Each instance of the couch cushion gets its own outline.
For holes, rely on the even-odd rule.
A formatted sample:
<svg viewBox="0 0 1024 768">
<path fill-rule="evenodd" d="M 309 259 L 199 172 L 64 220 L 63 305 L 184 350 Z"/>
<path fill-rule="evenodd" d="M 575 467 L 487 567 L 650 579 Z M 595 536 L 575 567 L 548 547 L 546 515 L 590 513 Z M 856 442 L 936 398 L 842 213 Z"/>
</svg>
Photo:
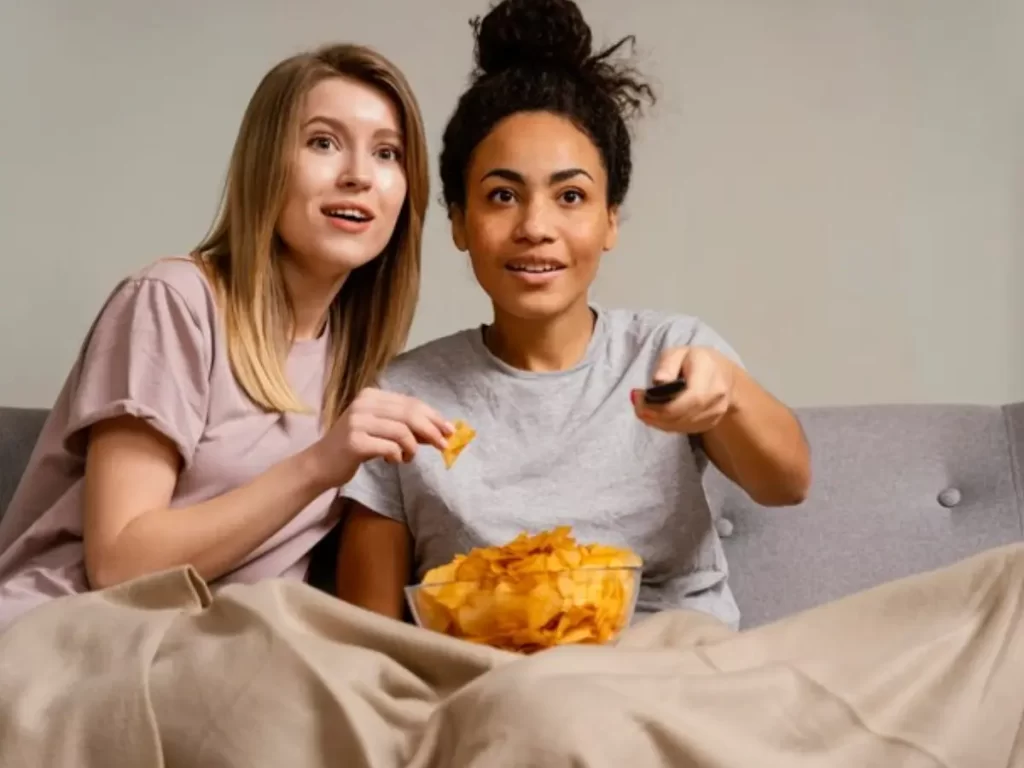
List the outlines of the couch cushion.
<svg viewBox="0 0 1024 768">
<path fill-rule="evenodd" d="M 986 549 L 1022 539 L 1020 490 L 1012 467 L 1010 410 L 983 406 L 883 405 L 802 410 L 800 415 L 812 447 L 813 481 L 809 500 L 796 508 L 762 509 L 712 468 L 708 470 L 707 487 L 721 524 L 733 587 L 743 614 L 743 626 L 753 626 L 892 579 L 944 565 Z M 1011 412 L 1017 426 L 1024 426 L 1024 408 Z M 1020 429 L 1014 439 L 1020 449 Z"/>
<path fill-rule="evenodd" d="M 5 511 L 21 477 L 49 411 L 45 409 L 35 409 L 0 407 L 0 516 Z"/>
</svg>

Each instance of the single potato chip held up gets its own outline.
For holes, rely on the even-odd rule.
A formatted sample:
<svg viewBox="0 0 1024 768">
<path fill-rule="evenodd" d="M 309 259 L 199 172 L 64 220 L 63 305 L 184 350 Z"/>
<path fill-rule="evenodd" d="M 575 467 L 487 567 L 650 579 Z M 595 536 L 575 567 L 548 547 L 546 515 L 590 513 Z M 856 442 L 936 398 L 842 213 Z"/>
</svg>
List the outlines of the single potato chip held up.
<svg viewBox="0 0 1024 768">
<path fill-rule="evenodd" d="M 441 452 L 447 469 L 451 469 L 460 454 L 476 436 L 476 431 L 467 423 L 461 419 L 454 422 L 455 430 L 453 434 L 449 437 L 445 449 Z"/>
<path fill-rule="evenodd" d="M 421 625 L 460 639 L 523 653 L 530 653 L 569 643 L 601 644 L 611 641 L 630 621 L 641 579 L 642 558 L 629 549 L 605 545 L 577 543 L 567 526 L 531 535 L 523 533 L 504 545 L 477 548 L 427 572 L 411 598 Z"/>
</svg>

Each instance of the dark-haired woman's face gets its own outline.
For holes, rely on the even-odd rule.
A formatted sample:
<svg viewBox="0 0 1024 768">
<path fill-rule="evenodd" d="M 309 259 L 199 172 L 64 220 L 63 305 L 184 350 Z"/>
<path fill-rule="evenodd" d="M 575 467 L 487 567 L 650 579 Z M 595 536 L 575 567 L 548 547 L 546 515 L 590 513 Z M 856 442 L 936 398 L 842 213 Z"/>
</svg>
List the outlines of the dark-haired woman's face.
<svg viewBox="0 0 1024 768">
<path fill-rule="evenodd" d="M 591 140 L 568 120 L 550 113 L 530 113 L 515 114 L 499 123 L 474 151 L 467 176 L 465 209 L 453 211 L 453 237 L 459 249 L 468 251 L 477 280 L 493 301 L 498 312 L 525 319 L 552 317 L 587 305 L 588 290 L 595 277 L 602 253 L 614 245 L 617 232 L 617 212 L 607 206 L 607 176 L 598 150 Z"/>
</svg>

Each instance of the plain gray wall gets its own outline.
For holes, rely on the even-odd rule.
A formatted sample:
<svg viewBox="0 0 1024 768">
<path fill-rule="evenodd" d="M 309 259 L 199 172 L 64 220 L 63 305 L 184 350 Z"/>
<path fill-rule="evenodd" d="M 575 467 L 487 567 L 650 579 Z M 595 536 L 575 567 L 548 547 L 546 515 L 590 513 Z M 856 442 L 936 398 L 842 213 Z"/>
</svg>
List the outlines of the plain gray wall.
<svg viewBox="0 0 1024 768">
<path fill-rule="evenodd" d="M 891 401 L 1007 401 L 1024 395 L 1024 0 L 583 0 L 599 41 L 635 32 L 642 64 L 656 82 L 662 100 L 637 132 L 635 179 L 619 248 L 607 257 L 595 295 L 603 304 L 677 309 L 701 315 L 729 339 L 765 384 L 794 405 Z M 213 217 L 239 117 L 257 81 L 275 61 L 303 48 L 333 40 L 355 40 L 376 46 L 406 70 L 422 103 L 435 162 L 439 136 L 472 64 L 469 17 L 486 9 L 484 0 L 329 2 L 325 0 L 177 0 L 5 0 L 0 6 L 0 245 L 0 404 L 49 405 L 56 396 L 88 325 L 117 278 L 157 257 L 185 252 L 201 238 Z M 415 343 L 488 319 L 489 308 L 464 259 L 450 244 L 444 213 L 436 203 L 428 219 L 423 296 L 411 342 Z"/>
</svg>

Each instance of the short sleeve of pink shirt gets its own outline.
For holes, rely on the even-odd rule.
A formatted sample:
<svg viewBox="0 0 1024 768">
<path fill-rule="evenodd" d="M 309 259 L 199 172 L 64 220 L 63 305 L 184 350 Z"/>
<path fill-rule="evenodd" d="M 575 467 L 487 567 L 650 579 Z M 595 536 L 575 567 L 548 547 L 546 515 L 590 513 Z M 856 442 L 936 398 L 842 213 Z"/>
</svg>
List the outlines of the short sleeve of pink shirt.
<svg viewBox="0 0 1024 768">
<path fill-rule="evenodd" d="M 205 312 L 201 285 L 196 296 L 183 285 L 148 275 L 124 282 L 110 298 L 94 326 L 82 356 L 73 398 L 69 398 L 65 440 L 72 452 L 83 454 L 88 428 L 97 422 L 123 415 L 136 416 L 175 442 L 185 464 L 190 465 L 206 424 L 209 409 L 214 319 Z"/>
<path fill-rule="evenodd" d="M 296 342 L 288 357 L 286 369 L 291 385 L 310 407 L 309 413 L 267 413 L 251 402 L 235 381 L 228 358 L 226 338 L 211 287 L 195 262 L 183 258 L 158 261 L 120 283 L 107 299 L 89 332 L 47 421 L 15 495 L 0 522 L 0 628 L 43 601 L 88 590 L 82 543 L 82 493 L 89 426 L 122 415 L 137 417 L 174 442 L 183 460 L 171 508 L 199 503 L 233 489 L 316 441 L 320 435 L 320 405 L 325 381 L 327 338 Z M 311 549 L 337 520 L 336 492 L 325 493 L 215 584 L 253 581 L 270 577 L 304 578 Z"/>
</svg>

